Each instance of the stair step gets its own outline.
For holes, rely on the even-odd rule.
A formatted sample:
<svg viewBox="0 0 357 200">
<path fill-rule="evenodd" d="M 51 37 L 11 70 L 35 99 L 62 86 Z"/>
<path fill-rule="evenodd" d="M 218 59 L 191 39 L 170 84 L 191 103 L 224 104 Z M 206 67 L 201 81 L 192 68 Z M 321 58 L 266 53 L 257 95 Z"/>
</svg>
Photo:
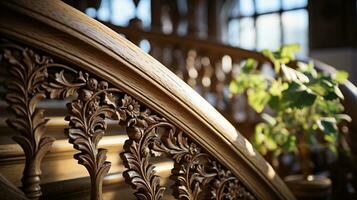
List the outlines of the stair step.
<svg viewBox="0 0 357 200">
<path fill-rule="evenodd" d="M 69 122 L 65 120 L 63 116 L 51 116 L 53 117 L 48 117 L 49 120 L 46 126 L 46 130 L 45 135 L 47 136 L 51 136 L 57 139 L 57 140 L 66 139 L 66 137 L 64 133 L 64 128 L 68 128 L 68 124 Z M 19 135 L 16 131 L 7 125 L 6 120 L 8 119 L 8 115 L 7 117 L 0 117 L 0 145 L 3 144 L 12 144 L 15 142 L 12 140 L 12 136 Z M 107 136 L 116 135 L 126 135 L 125 127 L 118 125 L 117 121 L 110 120 L 106 120 L 107 124 L 107 127 L 105 135 Z"/>
<path fill-rule="evenodd" d="M 67 140 L 63 139 L 64 140 L 56 140 L 53 145 L 53 146 L 46 156 L 45 156 L 41 165 L 42 173 L 42 183 L 46 184 L 47 183 L 62 181 L 70 179 L 82 178 L 88 176 L 88 173 L 84 166 L 78 164 L 73 155 L 79 152 L 73 148 L 72 144 L 69 144 Z M 21 179 L 25 161 L 25 157 L 21 147 L 17 144 L 8 144 L 4 145 L 0 145 L 0 170 L 5 177 L 13 184 L 16 186 L 21 186 Z M 99 148 L 104 148 L 108 150 L 107 156 L 107 160 L 112 163 L 109 173 L 118 173 L 125 170 L 120 157 L 119 153 L 123 151 L 123 146 L 128 137 L 125 135 L 121 135 L 117 136 L 105 136 L 99 143 Z M 159 164 L 165 162 L 173 163 L 166 158 L 153 158 L 151 162 Z"/>
<path fill-rule="evenodd" d="M 88 174 L 85 168 L 77 163 L 77 161 L 73 157 L 73 155 L 79 152 L 73 148 L 72 144 L 69 144 L 67 140 L 56 140 L 54 143 L 50 151 L 44 158 L 42 164 L 42 182 L 44 183 L 87 176 Z M 6 145 L 0 145 L 0 170 L 5 177 L 16 186 L 21 186 L 21 178 L 25 160 L 24 154 L 21 148 L 18 144 L 10 144 Z M 128 136 L 119 136 L 106 136 L 99 142 L 99 147 L 108 149 L 107 158 L 112 164 L 110 171 L 112 173 L 122 171 L 124 167 L 118 154 L 122 151 L 124 143 Z"/>
<path fill-rule="evenodd" d="M 80 200 L 85 199 L 89 199 L 90 191 L 90 177 L 83 177 L 81 178 L 72 179 L 44 184 L 43 183 L 42 187 L 45 199 L 76 199 Z M 104 179 L 103 184 L 103 199 L 135 199 L 135 196 L 133 194 L 133 190 L 130 185 L 126 184 L 121 172 L 108 174 Z M 167 187 L 167 193 L 164 197 L 164 199 L 175 199 L 171 196 L 172 190 L 168 186 L 175 184 L 169 177 L 173 166 L 172 162 L 162 162 L 157 164 L 155 169 L 157 173 L 161 178 L 160 184 Z"/>
</svg>

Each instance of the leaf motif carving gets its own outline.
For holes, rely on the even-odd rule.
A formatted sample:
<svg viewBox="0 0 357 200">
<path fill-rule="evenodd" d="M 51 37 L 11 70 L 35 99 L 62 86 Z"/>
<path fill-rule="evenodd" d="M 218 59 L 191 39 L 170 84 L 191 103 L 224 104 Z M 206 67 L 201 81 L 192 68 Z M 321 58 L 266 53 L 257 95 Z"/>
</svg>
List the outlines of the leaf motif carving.
<svg viewBox="0 0 357 200">
<path fill-rule="evenodd" d="M 124 165 L 129 169 L 124 172 L 124 176 L 127 182 L 131 184 L 137 191 L 133 194 L 139 199 L 155 200 L 162 199 L 165 188 L 160 186 L 160 178 L 155 173 L 154 166 L 149 163 L 150 153 L 150 146 L 157 138 L 156 130 L 159 119 L 156 115 L 151 115 L 150 111 L 148 110 L 141 112 L 138 102 L 132 99 L 132 97 L 125 95 L 122 101 L 121 108 L 124 112 L 125 118 L 127 122 L 127 132 L 130 139 L 125 142 L 124 149 L 124 153 L 120 154 L 124 161 Z"/>
<path fill-rule="evenodd" d="M 200 151 L 202 150 L 193 142 L 189 142 L 188 138 L 183 136 L 183 132 L 179 131 L 175 134 L 176 128 L 171 124 L 172 129 L 169 130 L 169 133 L 161 138 L 161 143 L 156 140 L 154 145 L 153 150 L 165 153 L 169 155 L 174 159 L 175 163 L 173 171 L 173 174 L 176 179 L 178 186 L 178 193 L 177 197 L 181 199 L 196 199 L 203 198 L 201 195 L 203 185 L 211 180 L 216 176 L 216 173 L 210 173 L 205 170 L 204 161 L 208 159 L 209 155 Z"/>
<path fill-rule="evenodd" d="M 21 136 L 16 136 L 13 138 L 22 148 L 26 156 L 26 161 L 22 179 L 23 189 L 28 198 L 33 199 L 39 199 L 42 194 L 40 184 L 41 169 L 40 168 L 41 162 L 44 156 L 49 150 L 55 139 L 51 137 L 44 136 L 46 123 L 49 120 L 44 118 L 44 110 L 36 109 L 37 103 L 46 97 L 44 89 L 41 87 L 47 80 L 47 64 L 54 62 L 46 56 L 40 56 L 30 49 L 21 47 L 10 43 L 5 42 L 0 45 L 3 52 L 3 56 L 10 65 L 9 69 L 11 78 L 6 85 L 8 91 L 5 97 L 6 102 L 16 115 L 16 118 L 7 119 L 8 125 L 21 133 Z"/>
<path fill-rule="evenodd" d="M 98 144 L 102 137 L 104 136 L 107 125 L 105 119 L 120 119 L 117 111 L 115 102 L 117 101 L 111 92 L 117 92 L 120 90 L 114 89 L 108 89 L 108 84 L 105 82 L 98 83 L 97 79 L 92 78 L 86 73 L 79 72 L 79 77 L 76 79 L 83 82 L 81 83 L 73 84 L 65 79 L 63 74 L 57 74 L 57 80 L 62 82 L 59 84 L 52 84 L 49 86 L 56 86 L 57 91 L 54 94 L 64 97 L 68 95 L 74 95 L 71 93 L 78 93 L 77 98 L 70 103 L 67 104 L 69 114 L 66 118 L 69 123 L 69 127 L 66 131 L 70 143 L 80 152 L 74 155 L 74 158 L 78 160 L 78 163 L 85 166 L 91 177 L 91 199 L 102 199 L 102 182 L 104 177 L 109 171 L 111 163 L 105 160 L 108 158 L 106 157 L 107 149 L 98 148 Z"/>
<path fill-rule="evenodd" d="M 49 93 L 50 94 L 50 98 L 54 99 L 57 98 L 63 99 L 67 98 L 71 96 L 75 96 L 78 92 L 78 90 L 86 84 L 86 79 L 81 71 L 78 72 L 78 75 L 75 81 L 69 81 L 65 74 L 65 70 L 64 69 L 59 72 L 55 73 L 53 80 L 47 84 L 43 86 Z"/>
</svg>

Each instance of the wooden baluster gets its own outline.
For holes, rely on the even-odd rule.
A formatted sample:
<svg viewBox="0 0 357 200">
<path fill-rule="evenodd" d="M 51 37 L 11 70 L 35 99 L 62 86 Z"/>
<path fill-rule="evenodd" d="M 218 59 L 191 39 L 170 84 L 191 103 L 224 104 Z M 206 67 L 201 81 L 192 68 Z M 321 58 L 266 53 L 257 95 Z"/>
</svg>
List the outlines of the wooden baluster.
<svg viewBox="0 0 357 200">
<path fill-rule="evenodd" d="M 234 63 L 231 57 L 227 55 L 226 54 L 223 58 L 223 65 L 227 65 L 223 67 L 223 68 L 226 75 L 225 82 L 225 103 L 226 105 L 225 110 L 225 114 L 226 118 L 230 119 L 231 122 L 233 122 L 234 117 L 233 119 L 234 112 L 233 110 L 234 98 L 231 94 L 229 90 L 229 86 L 230 82 L 234 79 Z"/>
<path fill-rule="evenodd" d="M 223 91 L 223 98 L 224 110 L 223 114 L 227 117 L 230 116 L 231 111 L 229 93 L 229 84 L 232 79 L 232 70 L 233 66 L 232 59 L 229 55 L 224 55 L 222 58 L 222 71 L 224 75 L 224 79 L 222 81 L 224 86 Z"/>
<path fill-rule="evenodd" d="M 151 0 L 151 7 L 150 5 L 151 11 L 151 31 L 157 32 L 161 32 L 161 28 L 162 24 L 161 21 L 162 9 L 161 11 L 162 0 Z"/>
<path fill-rule="evenodd" d="M 155 58 L 155 59 L 159 60 L 161 54 L 161 50 L 159 46 L 159 43 L 155 41 L 150 41 L 150 49 L 149 54 Z"/>
<path fill-rule="evenodd" d="M 184 75 L 184 79 L 188 85 L 189 85 L 193 88 L 195 88 L 196 84 L 196 79 L 198 75 L 198 73 L 196 69 L 195 68 L 195 62 L 197 55 L 197 54 L 196 50 L 192 49 L 187 52 L 186 63 L 186 72 L 187 70 L 186 76 L 187 74 L 186 78 Z"/>
<path fill-rule="evenodd" d="M 187 3 L 188 11 L 188 15 L 187 19 L 188 27 L 187 35 L 191 37 L 196 37 L 198 32 L 199 32 L 198 27 L 199 29 L 199 12 L 197 12 L 199 8 L 199 1 L 201 0 L 194 0 L 189 3 Z"/>
<path fill-rule="evenodd" d="M 158 60 L 162 63 L 163 63 L 165 58 L 164 57 L 165 52 L 164 54 L 164 48 L 165 44 L 160 42 L 158 42 L 156 48 L 157 46 L 157 52 L 158 54 L 156 58 Z"/>
<path fill-rule="evenodd" d="M 213 68 L 209 57 L 205 56 L 201 58 L 201 61 L 203 69 L 202 85 L 203 87 L 203 96 L 208 100 L 209 100 L 208 97 L 209 99 L 208 94 L 209 96 L 211 92 L 212 78 L 212 77 L 214 73 L 214 68 Z"/>
<path fill-rule="evenodd" d="M 13 138 L 22 148 L 25 154 L 26 160 L 22 180 L 22 189 L 29 199 L 39 199 L 42 195 L 40 184 L 41 170 L 40 166 L 43 158 L 48 151 L 55 140 L 53 137 L 44 136 L 45 130 L 45 126 L 48 121 L 44 116 L 44 110 L 36 108 L 37 103 L 46 97 L 45 92 L 42 86 L 45 82 L 47 77 L 47 65 L 53 62 L 50 58 L 36 54 L 32 50 L 4 42 L 1 46 L 4 60 L 8 62 L 11 78 L 5 85 L 8 90 L 5 99 L 16 115 L 16 118 L 11 118 L 7 120 L 8 125 L 21 133 L 21 136 L 14 136 Z"/>
<path fill-rule="evenodd" d="M 168 66 L 172 66 L 172 56 L 173 52 L 172 45 L 164 45 L 162 49 L 162 61 L 161 61 L 163 65 Z M 171 69 L 170 69 L 171 71 L 173 70 Z"/>
<path fill-rule="evenodd" d="M 157 140 L 158 135 L 157 133 L 158 123 L 162 121 L 158 116 L 152 114 L 149 109 L 140 108 L 140 104 L 136 100 L 126 94 L 122 100 L 122 104 L 120 108 L 125 115 L 124 121 L 125 120 L 127 127 L 127 133 L 129 138 L 124 145 L 124 152 L 120 154 L 124 164 L 127 169 L 123 174 L 127 183 L 133 186 L 134 190 L 138 190 L 133 194 L 139 199 L 146 199 L 157 200 L 162 199 L 165 188 L 160 186 L 160 177 L 155 174 L 154 166 L 150 162 L 150 157 L 156 156 L 150 153 L 150 149 L 156 139 Z M 141 113 L 140 110 L 144 110 Z"/>
<path fill-rule="evenodd" d="M 229 109 L 230 111 L 229 118 L 231 122 L 231 123 L 236 124 L 240 121 L 240 114 L 241 110 L 240 109 L 241 100 L 239 97 L 242 95 L 238 94 L 232 94 L 230 91 L 229 96 Z M 230 76 L 231 81 L 228 84 L 239 74 L 241 59 L 239 58 L 234 58 L 232 66 L 231 78 Z"/>
<path fill-rule="evenodd" d="M 222 31 L 224 31 L 224 29 L 222 27 L 222 20 L 220 15 L 221 13 L 220 11 L 222 8 L 224 1 L 211 0 L 207 0 L 207 25 L 208 39 L 209 39 L 213 41 L 221 42 L 222 38 Z"/>
<path fill-rule="evenodd" d="M 89 77 L 89 74 L 80 72 L 77 79 L 81 81 L 83 86 L 78 89 L 78 98 L 67 105 L 69 114 L 66 118 L 69 123 L 69 128 L 65 130 L 69 138 L 69 142 L 73 144 L 74 148 L 81 152 L 76 154 L 73 157 L 78 160 L 78 163 L 84 165 L 90 174 L 91 182 L 91 200 L 102 200 L 102 183 L 104 177 L 110 169 L 111 163 L 106 160 L 107 149 L 98 148 L 98 144 L 104 134 L 107 127 L 105 119 L 117 119 L 119 118 L 116 111 L 115 98 L 112 93 L 119 91 L 108 87 L 108 83 L 104 81 L 99 82 L 96 78 Z"/>
<path fill-rule="evenodd" d="M 134 29 L 138 29 L 138 30 L 142 29 L 142 23 L 141 19 L 134 17 L 136 18 L 131 19 L 129 22 L 128 28 Z M 129 40 L 133 43 L 137 45 L 138 47 L 139 45 L 139 44 L 142 38 L 140 36 L 136 35 L 127 34 L 126 37 Z"/>
<path fill-rule="evenodd" d="M 211 54 L 210 57 L 210 63 L 212 70 L 211 82 L 210 87 L 210 94 L 212 94 L 211 100 L 208 101 L 215 107 L 217 106 L 217 97 L 216 92 L 217 78 L 215 74 L 215 69 L 218 58 L 219 57 L 215 54 Z"/>
<path fill-rule="evenodd" d="M 196 72 L 196 76 L 195 80 L 196 84 L 194 89 L 201 95 L 203 94 L 202 77 L 203 79 L 204 70 L 201 61 L 201 54 L 202 52 L 198 49 L 196 52 L 197 55 L 194 61 L 194 68 Z"/>
<path fill-rule="evenodd" d="M 220 56 L 218 57 L 216 57 L 215 60 L 216 60 L 214 69 L 215 69 L 213 77 L 214 77 L 215 81 L 214 89 L 216 97 L 215 107 L 220 111 L 224 111 L 225 106 L 224 101 L 224 84 L 226 75 L 225 74 L 222 67 L 222 57 Z"/>
<path fill-rule="evenodd" d="M 171 68 L 174 73 L 179 77 L 182 79 L 183 79 L 184 70 L 185 66 L 185 63 L 184 56 L 180 47 L 180 46 L 176 45 L 173 50 L 172 63 Z"/>
<path fill-rule="evenodd" d="M 167 2 L 169 6 L 169 15 L 172 26 L 172 32 L 173 34 L 177 34 L 177 31 L 180 20 L 180 16 L 178 8 L 177 1 L 174 1 L 170 0 Z"/>
</svg>

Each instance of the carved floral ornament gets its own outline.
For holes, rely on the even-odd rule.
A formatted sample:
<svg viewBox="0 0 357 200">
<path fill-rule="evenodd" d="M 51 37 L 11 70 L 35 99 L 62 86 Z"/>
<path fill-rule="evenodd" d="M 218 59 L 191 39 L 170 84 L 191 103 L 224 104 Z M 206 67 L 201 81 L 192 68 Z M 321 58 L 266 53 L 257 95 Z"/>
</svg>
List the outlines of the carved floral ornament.
<svg viewBox="0 0 357 200">
<path fill-rule="evenodd" d="M 17 116 L 8 120 L 8 124 L 15 129 L 20 131 L 21 135 L 14 138 L 22 147 L 26 156 L 26 163 L 22 181 L 25 194 L 31 199 L 39 199 L 41 195 L 40 180 L 41 173 L 40 164 L 43 157 L 50 148 L 55 138 L 44 136 L 46 123 L 49 119 L 44 118 L 44 111 L 36 108 L 37 103 L 43 98 L 56 99 L 73 99 L 67 104 L 69 127 L 65 131 L 73 147 L 80 152 L 74 155 L 79 164 L 86 166 L 91 178 L 91 199 L 101 199 L 103 178 L 108 173 L 111 163 L 106 160 L 107 149 L 98 148 L 98 143 L 104 135 L 107 126 L 106 119 L 116 120 L 118 124 L 126 127 L 129 138 L 125 143 L 123 151 L 120 155 L 127 169 L 123 174 L 127 183 L 133 186 L 137 199 L 163 199 L 165 188 L 160 185 L 160 177 L 155 174 L 155 166 L 150 162 L 150 158 L 164 156 L 171 158 L 174 162 L 171 176 L 177 181 L 173 187 L 175 197 L 179 199 L 256 199 L 232 173 L 218 162 L 215 158 L 186 136 L 186 134 L 169 121 L 155 113 L 124 92 L 112 86 L 107 82 L 88 73 L 66 65 L 57 63 L 49 57 L 44 56 L 28 48 L 3 40 L 1 44 L 2 54 L 2 67 L 7 66 L 12 76 L 7 85 L 8 92 L 5 99 Z"/>
</svg>

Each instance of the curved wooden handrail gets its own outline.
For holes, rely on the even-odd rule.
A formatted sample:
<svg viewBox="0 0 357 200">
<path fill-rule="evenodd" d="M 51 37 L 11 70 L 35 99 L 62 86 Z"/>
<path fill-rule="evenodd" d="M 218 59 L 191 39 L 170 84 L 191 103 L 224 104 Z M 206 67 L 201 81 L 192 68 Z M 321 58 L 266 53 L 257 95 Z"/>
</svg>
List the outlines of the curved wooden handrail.
<svg viewBox="0 0 357 200">
<path fill-rule="evenodd" d="M 283 182 L 277 175 L 269 164 L 256 152 L 248 141 L 237 132 L 235 128 L 206 101 L 181 80 L 156 60 L 116 33 L 103 25 L 59 1 L 35 1 L 17 0 L 15 1 L 1 1 L 0 20 L 0 32 L 2 36 L 28 45 L 68 62 L 72 65 L 78 66 L 107 81 L 116 87 L 129 94 L 180 128 L 191 138 L 205 149 L 219 161 L 232 171 L 258 199 L 295 199 Z"/>
</svg>

